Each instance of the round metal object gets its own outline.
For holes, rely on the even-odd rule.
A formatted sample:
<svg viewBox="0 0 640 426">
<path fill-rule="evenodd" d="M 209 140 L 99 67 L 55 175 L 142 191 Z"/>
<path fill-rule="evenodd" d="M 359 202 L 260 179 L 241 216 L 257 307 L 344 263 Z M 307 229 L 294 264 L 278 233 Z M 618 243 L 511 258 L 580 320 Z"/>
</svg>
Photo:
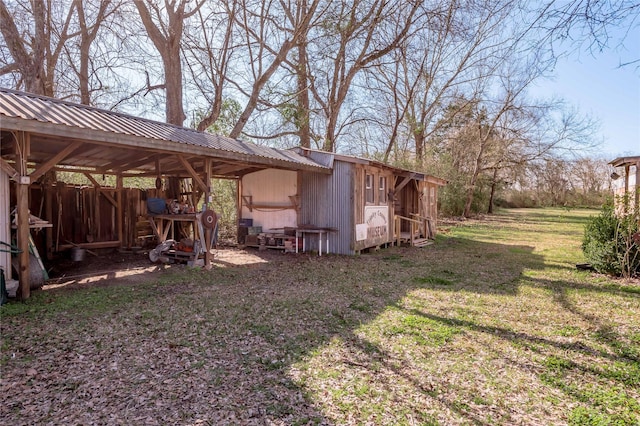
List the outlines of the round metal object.
<svg viewBox="0 0 640 426">
<path fill-rule="evenodd" d="M 158 262 L 160 256 L 158 252 L 154 249 L 149 252 L 149 258 L 152 263 L 154 263 Z"/>
<path fill-rule="evenodd" d="M 204 227 L 210 229 L 214 229 L 217 222 L 217 216 L 215 212 L 211 210 L 206 210 L 206 211 L 202 213 L 202 215 L 201 220 Z"/>
</svg>

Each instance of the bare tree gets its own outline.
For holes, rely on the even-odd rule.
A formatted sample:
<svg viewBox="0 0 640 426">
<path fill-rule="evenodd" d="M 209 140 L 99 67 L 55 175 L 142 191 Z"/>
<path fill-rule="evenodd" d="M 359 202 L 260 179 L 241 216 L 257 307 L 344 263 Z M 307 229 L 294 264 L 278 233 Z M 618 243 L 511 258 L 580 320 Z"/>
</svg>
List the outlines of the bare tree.
<svg viewBox="0 0 640 426">
<path fill-rule="evenodd" d="M 65 78 L 70 81 L 74 76 L 77 80 L 77 87 L 80 103 L 91 105 L 93 101 L 91 96 L 94 91 L 106 89 L 103 85 L 92 86 L 92 78 L 96 73 L 96 69 L 100 66 L 92 48 L 101 30 L 114 30 L 115 23 L 107 20 L 115 14 L 120 4 L 111 0 L 73 0 L 73 4 L 77 12 L 76 17 L 71 23 L 78 28 L 74 30 L 80 35 L 64 44 L 64 48 L 67 58 L 66 64 L 73 70 L 72 76 L 65 73 Z M 77 93 L 70 90 L 71 97 Z"/>
<path fill-rule="evenodd" d="M 261 100 L 261 91 L 286 60 L 289 53 L 307 33 L 309 27 L 320 1 L 314 0 L 309 4 L 304 0 L 299 0 L 287 3 L 283 1 L 279 3 L 278 7 L 272 2 L 255 2 L 248 0 L 240 0 L 240 12 L 236 18 L 236 22 L 241 29 L 244 39 L 251 82 L 249 88 L 244 88 L 238 79 L 233 79 L 233 85 L 247 97 L 247 103 L 229 137 L 238 138 Z"/>
<path fill-rule="evenodd" d="M 198 130 L 202 131 L 208 128 L 219 119 L 224 103 L 224 90 L 235 48 L 234 43 L 234 28 L 238 5 L 238 1 L 228 1 L 230 2 L 210 3 L 197 10 L 197 22 L 186 30 L 183 50 L 186 64 L 191 75 L 191 83 L 196 89 L 197 96 L 206 100 L 206 110 L 197 117 L 194 124 Z"/>
<path fill-rule="evenodd" d="M 561 41 L 568 41 L 574 48 L 581 49 L 586 43 L 588 50 L 598 52 L 610 47 L 613 41 L 613 47 L 626 44 L 628 35 L 640 24 L 640 3 L 634 0 L 591 1 L 587 0 L 570 0 L 572 1 L 560 2 L 551 1 L 545 3 L 538 9 L 539 17 L 538 21 L 542 36 L 552 42 Z M 630 63 L 621 65 L 637 63 L 640 59 L 636 57 Z M 631 39 L 630 44 L 637 44 L 637 40 Z"/>
<path fill-rule="evenodd" d="M 186 117 L 183 104 L 183 77 L 180 45 L 185 21 L 195 14 L 203 4 L 204 0 L 199 1 L 188 11 L 187 6 L 191 1 L 183 0 L 175 1 L 165 0 L 164 8 L 158 7 L 158 2 L 151 0 L 137 0 L 135 4 L 148 35 L 162 58 L 164 69 L 164 87 L 166 95 L 166 121 L 171 124 L 182 125 Z"/>
<path fill-rule="evenodd" d="M 309 59 L 305 62 L 313 66 L 310 72 L 309 86 L 315 102 L 319 105 L 325 120 L 323 150 L 333 152 L 336 148 L 336 140 L 340 133 L 340 118 L 343 106 L 352 87 L 353 81 L 361 71 L 392 52 L 407 36 L 416 18 L 420 3 L 416 1 L 397 3 L 391 3 L 381 0 L 357 0 L 350 3 L 336 1 L 322 18 L 321 24 L 314 27 L 311 36 L 316 41 L 311 52 L 307 49 Z"/>
<path fill-rule="evenodd" d="M 56 70 L 61 53 L 66 42 L 78 34 L 69 32 L 70 23 L 75 12 L 75 4 L 52 2 L 46 2 L 42 0 L 34 0 L 26 4 L 18 2 L 12 4 L 13 9 L 9 10 L 4 0 L 0 0 L 0 29 L 7 51 L 5 57 L 5 63 L 0 64 L 0 76 L 10 74 L 14 77 L 14 87 L 38 94 L 49 96 L 55 96 Z M 63 16 L 63 21 L 58 22 L 53 19 L 57 16 Z M 55 6 L 59 10 L 52 10 Z"/>
</svg>

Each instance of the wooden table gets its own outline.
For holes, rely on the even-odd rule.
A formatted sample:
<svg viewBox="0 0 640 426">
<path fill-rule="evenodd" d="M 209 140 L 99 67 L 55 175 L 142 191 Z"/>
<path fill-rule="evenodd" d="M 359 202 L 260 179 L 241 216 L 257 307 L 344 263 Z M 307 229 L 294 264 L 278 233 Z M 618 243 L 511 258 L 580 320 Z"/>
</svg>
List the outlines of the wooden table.
<svg viewBox="0 0 640 426">
<path fill-rule="evenodd" d="M 175 222 L 191 222 L 193 225 L 194 240 L 201 239 L 199 234 L 200 224 L 200 213 L 190 213 L 188 214 L 172 214 L 150 215 L 149 214 L 148 219 L 155 235 L 158 239 L 158 244 L 166 241 L 170 231 L 172 231 L 172 239 L 175 239 Z"/>
<path fill-rule="evenodd" d="M 299 236 L 302 236 L 302 252 L 306 252 L 306 241 L 305 234 L 317 234 L 319 241 L 319 256 L 323 255 L 322 254 L 323 244 L 323 234 L 326 239 L 326 254 L 329 254 L 329 233 L 337 231 L 337 229 L 333 228 L 324 227 L 306 226 L 296 227 L 296 253 L 299 253 L 298 240 Z"/>
</svg>

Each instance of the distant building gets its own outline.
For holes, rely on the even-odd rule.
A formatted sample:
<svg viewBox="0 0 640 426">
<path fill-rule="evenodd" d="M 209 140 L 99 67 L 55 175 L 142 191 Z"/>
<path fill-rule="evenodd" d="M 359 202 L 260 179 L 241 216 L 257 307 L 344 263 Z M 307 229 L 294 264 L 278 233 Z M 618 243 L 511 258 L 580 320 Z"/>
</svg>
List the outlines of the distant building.
<svg viewBox="0 0 640 426">
<path fill-rule="evenodd" d="M 608 163 L 616 169 L 611 175 L 613 183 L 615 203 L 617 210 L 628 211 L 630 207 L 637 209 L 640 207 L 640 156 L 630 156 L 628 157 L 620 157 Z"/>
</svg>

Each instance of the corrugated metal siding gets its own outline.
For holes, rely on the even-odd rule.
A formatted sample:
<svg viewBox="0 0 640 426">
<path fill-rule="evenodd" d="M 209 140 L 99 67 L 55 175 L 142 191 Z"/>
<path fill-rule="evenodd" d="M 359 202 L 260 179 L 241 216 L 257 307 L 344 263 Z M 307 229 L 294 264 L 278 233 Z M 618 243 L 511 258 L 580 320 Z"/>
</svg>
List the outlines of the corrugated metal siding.
<svg viewBox="0 0 640 426">
<path fill-rule="evenodd" d="M 158 140 L 168 141 L 218 150 L 282 161 L 316 167 L 322 167 L 310 159 L 290 150 L 280 150 L 190 129 L 91 107 L 27 93 L 0 88 L 0 116 L 30 120 L 57 125 L 67 126 Z"/>
<path fill-rule="evenodd" d="M 332 232 L 329 237 L 330 252 L 338 254 L 354 254 L 352 243 L 354 238 L 353 211 L 353 165 L 345 162 L 335 161 L 333 165 L 333 175 L 325 175 L 318 173 L 302 172 L 301 207 L 300 224 L 310 224 L 322 227 L 338 228 L 339 232 Z M 307 248 L 311 250 L 318 250 L 318 239 L 312 237 L 307 240 Z"/>
</svg>

